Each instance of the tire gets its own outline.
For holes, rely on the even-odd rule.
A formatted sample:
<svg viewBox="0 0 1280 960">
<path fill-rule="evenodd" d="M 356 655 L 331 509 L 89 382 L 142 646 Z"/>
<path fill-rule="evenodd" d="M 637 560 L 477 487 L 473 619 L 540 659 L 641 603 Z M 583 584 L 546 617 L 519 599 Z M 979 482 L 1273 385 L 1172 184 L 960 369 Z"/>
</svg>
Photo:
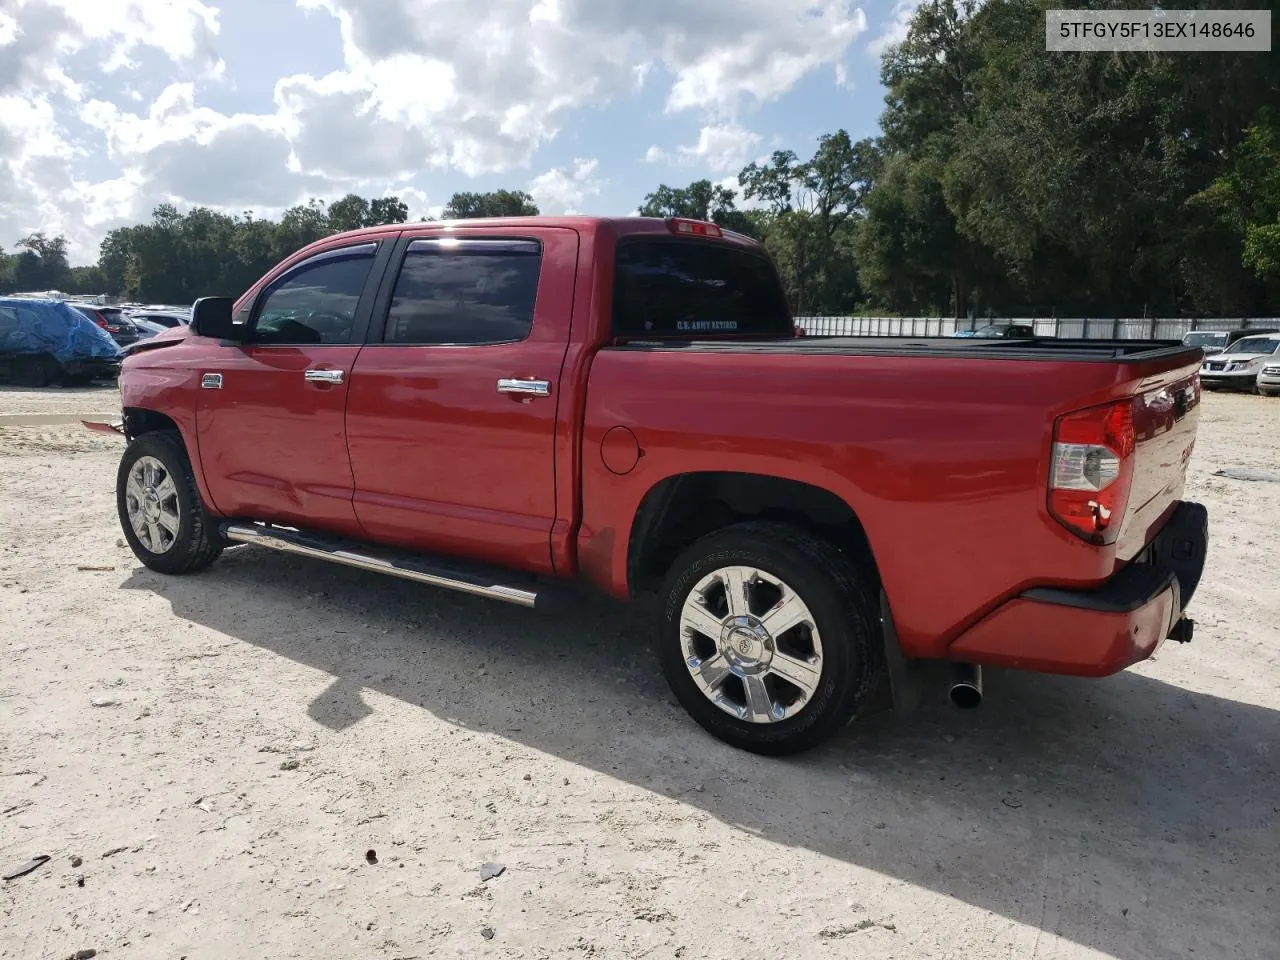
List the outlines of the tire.
<svg viewBox="0 0 1280 960">
<path fill-rule="evenodd" d="M 22 355 L 13 358 L 11 369 L 11 380 L 14 385 L 25 387 L 44 387 L 59 379 L 62 373 L 61 365 L 54 358 L 44 354 Z"/>
<path fill-rule="evenodd" d="M 676 698 L 702 727 L 718 738 L 740 749 L 771 756 L 794 754 L 814 747 L 846 726 L 869 700 L 885 657 L 876 591 L 869 574 L 860 572 L 838 548 L 798 528 L 774 522 L 750 522 L 726 528 L 694 542 L 674 563 L 663 588 L 657 647 L 662 670 Z M 724 596 L 728 582 L 720 572 L 745 567 L 761 575 L 747 591 L 747 626 L 729 624 Z M 780 602 L 790 594 L 777 588 L 780 581 L 807 609 L 809 619 L 773 636 L 764 624 L 779 624 Z M 761 670 L 768 699 L 756 698 L 754 710 L 749 702 L 748 674 Z M 711 616 L 700 621 L 708 630 L 685 629 L 686 614 L 698 621 L 698 606 Z M 772 673 L 777 668 L 804 678 L 803 686 Z M 808 674 L 795 669 L 796 660 L 810 664 Z M 706 606 L 692 596 L 697 589 L 706 599 Z M 691 664 L 700 664 L 699 681 Z M 718 675 L 719 686 L 707 683 Z M 754 664 L 748 654 L 759 652 Z M 719 641 L 709 634 L 719 629 Z"/>
<path fill-rule="evenodd" d="M 130 442 L 122 458 L 117 477 L 117 509 L 124 535 L 135 556 L 148 568 L 164 574 L 177 575 L 192 573 L 206 568 L 216 560 L 225 546 L 201 500 L 191 465 L 180 436 L 171 430 L 145 434 Z M 155 498 L 134 496 L 140 490 L 146 495 L 148 484 L 129 485 L 136 466 L 146 479 L 150 468 L 150 489 L 156 493 Z M 155 508 L 152 514 L 145 512 L 152 507 L 143 507 L 141 534 L 131 518 L 132 503 L 140 505 L 145 498 Z M 156 463 L 163 469 L 164 479 L 153 469 Z M 156 520 L 148 522 L 148 515 L 154 515 Z"/>
<path fill-rule="evenodd" d="M 1273 397 L 1280 396 L 1280 390 L 1269 388 L 1258 387 L 1257 390 L 1259 394 L 1265 397 Z"/>
</svg>

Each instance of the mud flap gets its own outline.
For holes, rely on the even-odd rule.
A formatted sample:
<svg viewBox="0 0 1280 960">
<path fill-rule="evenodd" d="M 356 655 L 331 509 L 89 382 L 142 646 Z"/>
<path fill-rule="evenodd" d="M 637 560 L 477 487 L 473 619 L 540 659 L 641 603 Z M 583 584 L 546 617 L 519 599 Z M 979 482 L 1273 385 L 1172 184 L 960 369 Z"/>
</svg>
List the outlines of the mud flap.
<svg viewBox="0 0 1280 960">
<path fill-rule="evenodd" d="M 924 665 L 922 661 L 906 657 L 901 650 L 886 594 L 881 590 L 880 595 L 881 620 L 885 646 L 885 659 L 895 713 L 902 719 L 913 714 L 920 704 L 925 684 Z"/>
</svg>

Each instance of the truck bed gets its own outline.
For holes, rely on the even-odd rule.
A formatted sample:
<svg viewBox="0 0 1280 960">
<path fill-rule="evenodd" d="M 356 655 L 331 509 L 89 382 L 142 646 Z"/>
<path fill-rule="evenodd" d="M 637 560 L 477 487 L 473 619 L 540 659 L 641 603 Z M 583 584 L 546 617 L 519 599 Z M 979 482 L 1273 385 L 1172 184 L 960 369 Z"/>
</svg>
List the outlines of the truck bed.
<svg viewBox="0 0 1280 960">
<path fill-rule="evenodd" d="M 631 519 L 653 486 L 674 473 L 731 471 L 789 478 L 838 495 L 857 515 L 881 571 L 904 647 L 916 656 L 944 656 L 948 642 L 976 619 L 1025 590 L 1037 588 L 1093 589 L 1138 555 L 1161 529 L 1181 495 L 1198 417 L 1200 349 L 1167 342 L 1046 339 L 882 338 L 801 338 L 781 340 L 633 341 L 601 349 L 591 364 L 582 445 L 584 518 L 580 552 L 584 572 L 598 583 L 626 565 Z M 1140 395 L 1134 407 L 1136 450 L 1131 498 L 1116 542 L 1093 546 L 1062 527 L 1047 511 L 1048 480 L 1056 419 L 1072 412 Z M 639 459 L 633 470 L 607 469 L 610 442 L 633 436 Z M 623 583 L 603 584 L 622 594 Z"/>
</svg>

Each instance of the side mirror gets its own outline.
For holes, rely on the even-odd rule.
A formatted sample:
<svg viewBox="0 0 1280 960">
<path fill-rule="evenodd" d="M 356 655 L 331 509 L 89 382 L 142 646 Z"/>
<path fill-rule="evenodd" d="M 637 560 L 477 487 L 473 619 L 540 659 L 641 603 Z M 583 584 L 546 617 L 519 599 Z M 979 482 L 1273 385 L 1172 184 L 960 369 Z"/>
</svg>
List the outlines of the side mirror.
<svg viewBox="0 0 1280 960">
<path fill-rule="evenodd" d="M 233 324 L 233 315 L 234 299 L 226 297 L 205 297 L 195 301 L 192 309 L 191 330 L 198 335 L 226 341 L 243 342 L 246 336 L 245 324 Z"/>
</svg>

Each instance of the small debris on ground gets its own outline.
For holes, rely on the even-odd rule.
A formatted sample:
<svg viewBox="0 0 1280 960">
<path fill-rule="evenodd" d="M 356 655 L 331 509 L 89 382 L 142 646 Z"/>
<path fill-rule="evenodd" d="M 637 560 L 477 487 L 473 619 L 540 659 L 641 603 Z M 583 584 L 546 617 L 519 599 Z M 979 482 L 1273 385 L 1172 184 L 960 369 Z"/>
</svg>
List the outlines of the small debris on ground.
<svg viewBox="0 0 1280 960">
<path fill-rule="evenodd" d="M 102 854 L 102 858 L 107 858 L 126 851 L 129 849 L 128 846 L 119 846 L 110 849 Z"/>
<path fill-rule="evenodd" d="M 85 886 L 85 877 L 81 874 L 76 881 L 77 887 L 82 888 Z"/>
<path fill-rule="evenodd" d="M 523 781 L 530 781 L 533 779 L 532 778 L 531 774 L 527 773 L 523 776 Z"/>
<path fill-rule="evenodd" d="M 93 698 L 91 701 L 91 706 L 97 708 L 113 707 L 119 705 L 120 701 L 116 699 L 108 698 Z"/>
<path fill-rule="evenodd" d="M 70 862 L 71 867 L 76 868 L 81 866 L 83 862 L 82 858 L 78 856 L 72 856 Z"/>
<path fill-rule="evenodd" d="M 1268 470 L 1244 467 L 1230 467 L 1215 471 L 1214 476 L 1250 482 L 1275 482 L 1280 483 L 1280 471 Z"/>
<path fill-rule="evenodd" d="M 92 960 L 97 954 L 95 949 L 83 949 L 77 951 L 68 957 L 67 960 Z"/>
<path fill-rule="evenodd" d="M 486 862 L 480 867 L 480 876 L 482 882 L 499 877 L 505 872 L 506 866 L 500 863 Z"/>
<path fill-rule="evenodd" d="M 1016 798 L 1003 798 L 1002 803 L 1006 806 L 1015 809 L 1022 807 L 1022 801 Z"/>
<path fill-rule="evenodd" d="M 113 572 L 116 568 L 113 566 L 103 566 L 81 565 L 76 568 L 81 572 Z"/>
<path fill-rule="evenodd" d="M 490 940 L 494 939 L 496 932 L 491 926 L 486 926 L 481 929 L 481 936 L 486 940 Z"/>
<path fill-rule="evenodd" d="M 3 875 L 3 880 L 6 881 L 16 879 L 32 872 L 50 860 L 49 855 L 38 855 L 30 860 L 10 870 Z"/>
<path fill-rule="evenodd" d="M 369 864 L 373 865 L 378 863 L 378 858 L 375 850 L 369 849 L 365 855 L 365 859 Z"/>
<path fill-rule="evenodd" d="M 874 928 L 879 928 L 893 933 L 897 931 L 896 925 L 889 921 L 889 919 L 879 920 L 868 918 L 851 925 L 834 926 L 825 928 L 818 933 L 819 938 L 825 940 L 838 939 Z"/>
<path fill-rule="evenodd" d="M 282 761 L 280 765 L 280 770 L 285 771 L 293 771 L 299 769 L 300 765 L 300 761 L 296 759 L 287 759 L 289 760 Z"/>
</svg>

